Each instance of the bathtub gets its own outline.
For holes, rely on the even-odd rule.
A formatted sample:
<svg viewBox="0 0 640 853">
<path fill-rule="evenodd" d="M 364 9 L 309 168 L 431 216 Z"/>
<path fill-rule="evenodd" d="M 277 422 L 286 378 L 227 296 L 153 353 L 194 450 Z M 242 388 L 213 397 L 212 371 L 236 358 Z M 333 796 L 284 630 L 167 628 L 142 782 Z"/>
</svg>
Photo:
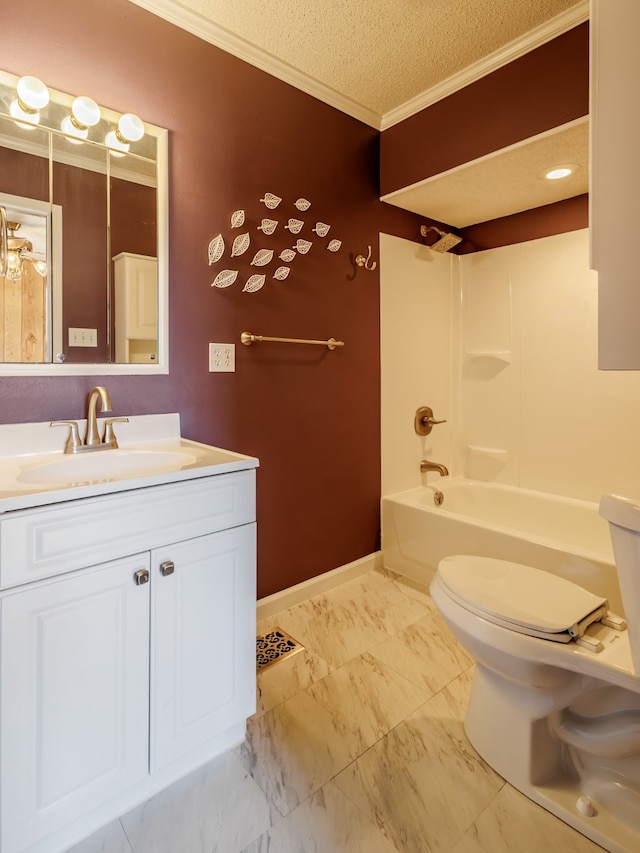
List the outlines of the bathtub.
<svg viewBox="0 0 640 853">
<path fill-rule="evenodd" d="M 608 599 L 610 607 L 616 613 L 623 614 L 623 610 L 607 522 L 598 513 L 598 504 L 510 486 L 454 477 L 441 479 L 435 483 L 383 497 L 381 506 L 383 559 L 385 567 L 428 585 L 441 559 L 450 554 L 474 554 L 521 562 L 562 576 Z M 444 497 L 439 507 L 435 500 L 437 491 Z"/>
</svg>

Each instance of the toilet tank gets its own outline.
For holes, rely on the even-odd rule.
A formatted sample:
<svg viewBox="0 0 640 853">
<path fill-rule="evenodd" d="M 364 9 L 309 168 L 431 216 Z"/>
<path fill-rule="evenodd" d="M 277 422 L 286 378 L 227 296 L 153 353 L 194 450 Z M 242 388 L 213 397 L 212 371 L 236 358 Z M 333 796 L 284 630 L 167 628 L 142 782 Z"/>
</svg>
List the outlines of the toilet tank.
<svg viewBox="0 0 640 853">
<path fill-rule="evenodd" d="M 604 495 L 600 500 L 599 512 L 608 522 L 623 605 L 625 609 L 632 658 L 636 672 L 640 675 L 640 488 L 637 495 L 628 497 L 612 494 Z"/>
</svg>

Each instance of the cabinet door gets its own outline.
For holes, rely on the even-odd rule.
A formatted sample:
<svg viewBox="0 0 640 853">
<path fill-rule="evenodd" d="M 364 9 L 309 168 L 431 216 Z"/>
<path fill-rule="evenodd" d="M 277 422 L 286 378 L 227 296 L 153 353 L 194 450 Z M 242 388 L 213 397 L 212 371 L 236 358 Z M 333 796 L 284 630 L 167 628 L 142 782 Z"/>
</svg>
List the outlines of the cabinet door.
<svg viewBox="0 0 640 853">
<path fill-rule="evenodd" d="M 636 0 L 592 0 L 591 30 L 592 48 L 592 135 L 591 148 L 592 168 L 590 193 L 591 209 L 592 265 L 598 272 L 599 369 L 640 369 L 640 335 L 638 331 L 640 312 L 640 289 L 635 254 L 638 197 L 640 193 L 640 167 L 638 161 L 640 146 L 640 103 L 635 88 L 640 77 L 640 52 L 637 47 L 640 30 L 640 3 Z"/>
<path fill-rule="evenodd" d="M 1 643 L 2 690 L 0 698 L 2 853 L 23 850 L 147 776 L 148 768 L 148 668 L 149 584 L 137 585 L 134 573 L 150 569 L 148 553 L 51 581 L 4 596 L 1 602 Z"/>
<path fill-rule="evenodd" d="M 152 551 L 151 699 L 151 770 L 156 770 L 187 754 L 236 723 L 244 721 L 255 709 L 255 523 Z"/>
</svg>

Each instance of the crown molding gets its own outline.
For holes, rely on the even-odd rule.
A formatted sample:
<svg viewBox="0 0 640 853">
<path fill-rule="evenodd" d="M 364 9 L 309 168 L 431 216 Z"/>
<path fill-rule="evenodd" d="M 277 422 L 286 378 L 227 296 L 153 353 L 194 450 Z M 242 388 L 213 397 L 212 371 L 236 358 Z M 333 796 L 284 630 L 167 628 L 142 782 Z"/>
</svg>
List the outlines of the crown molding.
<svg viewBox="0 0 640 853">
<path fill-rule="evenodd" d="M 466 68 L 383 115 L 379 125 L 379 130 L 385 130 L 406 119 L 481 78 L 528 53 L 589 19 L 589 0 L 583 1 L 555 17 Z"/>
<path fill-rule="evenodd" d="M 181 5 L 177 0 L 128 0 L 161 18 L 283 81 L 327 104 L 374 128 L 379 130 L 381 117 L 379 113 L 344 95 L 249 42 Z"/>
<path fill-rule="evenodd" d="M 360 121 L 378 130 L 385 130 L 439 101 L 589 19 L 589 0 L 584 0 L 562 13 L 489 55 L 383 115 L 337 91 L 231 32 L 183 6 L 176 0 L 128 0 L 136 5 L 281 80 Z"/>
</svg>

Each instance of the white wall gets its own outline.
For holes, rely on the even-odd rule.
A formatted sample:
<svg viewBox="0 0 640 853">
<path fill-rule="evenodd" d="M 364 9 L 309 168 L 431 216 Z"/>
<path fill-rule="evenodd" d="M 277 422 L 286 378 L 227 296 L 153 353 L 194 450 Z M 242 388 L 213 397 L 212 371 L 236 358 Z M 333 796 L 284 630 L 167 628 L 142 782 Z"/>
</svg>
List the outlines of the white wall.
<svg viewBox="0 0 640 853">
<path fill-rule="evenodd" d="M 420 485 L 424 479 L 419 470 L 420 459 L 426 458 L 448 465 L 451 459 L 452 411 L 452 298 L 451 277 L 455 257 L 448 255 L 440 255 L 419 244 L 382 234 L 380 238 L 382 447 L 382 494 L 390 494 Z M 436 419 L 447 419 L 448 423 L 436 426 L 428 437 L 419 437 L 414 430 L 414 419 L 417 408 L 424 405 L 432 407 Z"/>
<path fill-rule="evenodd" d="M 422 479 L 416 467 L 423 452 L 458 473 L 596 501 L 604 491 L 626 491 L 631 483 L 640 483 L 640 373 L 597 371 L 597 275 L 588 269 L 588 232 L 584 230 L 465 256 L 439 256 L 412 243 L 383 236 L 381 244 L 382 425 L 383 495 L 418 485 Z M 437 416 L 450 418 L 452 423 L 435 428 L 423 448 L 413 432 L 412 415 L 416 405 L 431 404 Z"/>
</svg>

